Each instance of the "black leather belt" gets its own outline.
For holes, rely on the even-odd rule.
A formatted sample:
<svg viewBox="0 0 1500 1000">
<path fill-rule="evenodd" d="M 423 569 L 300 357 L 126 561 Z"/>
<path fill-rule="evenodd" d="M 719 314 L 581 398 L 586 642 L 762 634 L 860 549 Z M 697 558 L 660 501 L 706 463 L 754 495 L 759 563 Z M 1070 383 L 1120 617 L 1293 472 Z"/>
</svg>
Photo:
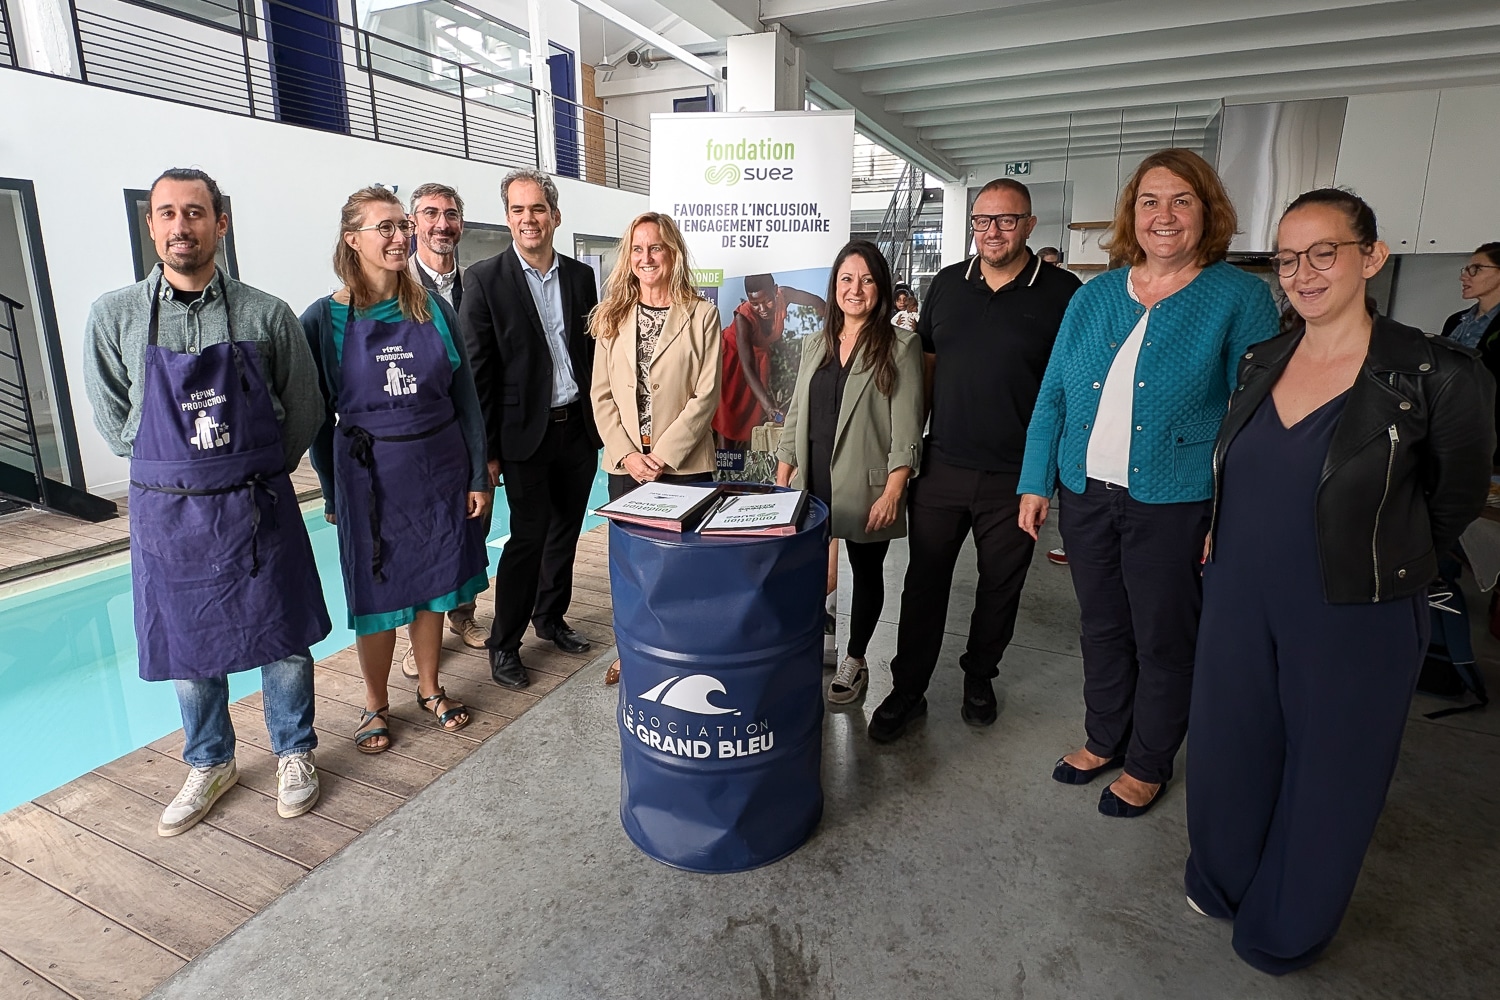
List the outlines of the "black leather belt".
<svg viewBox="0 0 1500 1000">
<path fill-rule="evenodd" d="M 550 422 L 557 423 L 582 417 L 581 402 L 575 401 L 563 406 L 550 408 L 549 417 Z"/>
</svg>

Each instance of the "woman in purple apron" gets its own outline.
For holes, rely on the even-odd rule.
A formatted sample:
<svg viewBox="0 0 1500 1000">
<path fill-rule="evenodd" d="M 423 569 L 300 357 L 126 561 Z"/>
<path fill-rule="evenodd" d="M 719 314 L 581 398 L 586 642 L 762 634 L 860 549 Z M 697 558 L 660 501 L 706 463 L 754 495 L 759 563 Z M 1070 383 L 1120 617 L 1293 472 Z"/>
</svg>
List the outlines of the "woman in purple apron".
<svg viewBox="0 0 1500 1000">
<path fill-rule="evenodd" d="M 345 205 L 333 263 L 344 288 L 312 304 L 302 318 L 318 368 L 330 418 L 312 448 L 312 460 L 323 484 L 326 514 L 337 526 L 349 614 L 366 689 L 366 710 L 353 737 L 359 750 L 372 754 L 390 748 L 388 683 L 397 627 L 407 624 L 418 667 L 417 702 L 450 731 L 467 725 L 471 716 L 437 682 L 444 612 L 472 599 L 488 585 L 485 540 L 492 494 L 488 481 L 483 423 L 473 379 L 451 308 L 409 275 L 406 258 L 411 226 L 396 195 L 374 186 L 354 193 Z"/>
</svg>

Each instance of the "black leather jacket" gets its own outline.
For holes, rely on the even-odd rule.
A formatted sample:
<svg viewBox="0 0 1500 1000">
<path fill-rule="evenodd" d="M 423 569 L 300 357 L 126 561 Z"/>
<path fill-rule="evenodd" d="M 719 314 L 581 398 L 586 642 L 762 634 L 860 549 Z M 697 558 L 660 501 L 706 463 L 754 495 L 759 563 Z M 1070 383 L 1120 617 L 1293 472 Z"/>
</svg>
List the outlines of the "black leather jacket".
<svg viewBox="0 0 1500 1000">
<path fill-rule="evenodd" d="M 1451 549 L 1464 529 L 1481 513 L 1487 494 L 1496 433 L 1492 417 L 1496 384 L 1476 352 L 1377 315 L 1365 362 L 1352 387 L 1329 447 L 1316 497 L 1316 520 L 1325 599 L 1332 603 L 1367 603 L 1412 596 L 1436 576 L 1437 557 Z M 1239 380 L 1215 444 L 1213 467 L 1217 497 L 1227 448 L 1276 383 L 1302 337 L 1300 330 L 1255 345 L 1240 359 Z M 1217 525 L 1217 499 L 1210 539 Z"/>
</svg>

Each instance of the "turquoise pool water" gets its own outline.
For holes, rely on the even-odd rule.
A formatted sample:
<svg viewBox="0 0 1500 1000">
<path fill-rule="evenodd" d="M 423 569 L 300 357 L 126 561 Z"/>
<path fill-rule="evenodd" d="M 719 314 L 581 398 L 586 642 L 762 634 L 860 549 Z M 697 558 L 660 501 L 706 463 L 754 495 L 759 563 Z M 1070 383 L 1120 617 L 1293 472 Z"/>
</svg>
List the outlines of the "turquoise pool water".
<svg viewBox="0 0 1500 1000">
<path fill-rule="evenodd" d="M 175 694 L 170 683 L 147 683 L 138 678 L 129 565 L 125 564 L 0 601 L 0 813 L 53 789 L 94 768 L 181 727 Z M 317 510 L 305 515 L 334 631 L 312 649 L 318 659 L 352 644 L 340 572 L 336 531 Z M 509 530 L 508 510 L 499 496 L 489 546 L 491 574 Z M 231 698 L 239 699 L 260 689 L 259 670 L 230 675 Z M 606 477 L 599 472 L 590 501 L 590 511 L 607 501 Z M 584 530 L 603 522 L 591 514 Z"/>
</svg>

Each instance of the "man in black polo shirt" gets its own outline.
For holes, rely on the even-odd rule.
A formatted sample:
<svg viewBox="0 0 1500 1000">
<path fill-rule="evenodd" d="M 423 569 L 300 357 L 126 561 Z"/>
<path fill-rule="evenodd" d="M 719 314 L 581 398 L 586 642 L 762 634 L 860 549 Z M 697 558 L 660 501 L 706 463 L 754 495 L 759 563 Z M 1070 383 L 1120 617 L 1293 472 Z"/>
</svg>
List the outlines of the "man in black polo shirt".
<svg viewBox="0 0 1500 1000">
<path fill-rule="evenodd" d="M 923 344 L 931 417 L 921 475 L 912 482 L 908 513 L 910 558 L 902 598 L 896 655 L 891 663 L 894 689 L 871 717 L 868 735 L 880 742 L 892 741 L 927 710 L 925 693 L 941 649 L 955 562 L 971 529 L 978 552 L 979 576 L 966 651 L 959 661 L 965 673 L 964 721 L 974 726 L 990 726 L 998 715 L 992 681 L 1011 635 L 1035 542 L 1017 527 L 1017 486 L 1029 420 L 1066 306 L 1081 282 L 1067 270 L 1044 264 L 1025 244 L 1036 223 L 1028 189 L 1017 181 L 1000 178 L 980 190 L 971 218 L 979 255 L 941 270 L 933 281 L 916 328 Z"/>
</svg>

